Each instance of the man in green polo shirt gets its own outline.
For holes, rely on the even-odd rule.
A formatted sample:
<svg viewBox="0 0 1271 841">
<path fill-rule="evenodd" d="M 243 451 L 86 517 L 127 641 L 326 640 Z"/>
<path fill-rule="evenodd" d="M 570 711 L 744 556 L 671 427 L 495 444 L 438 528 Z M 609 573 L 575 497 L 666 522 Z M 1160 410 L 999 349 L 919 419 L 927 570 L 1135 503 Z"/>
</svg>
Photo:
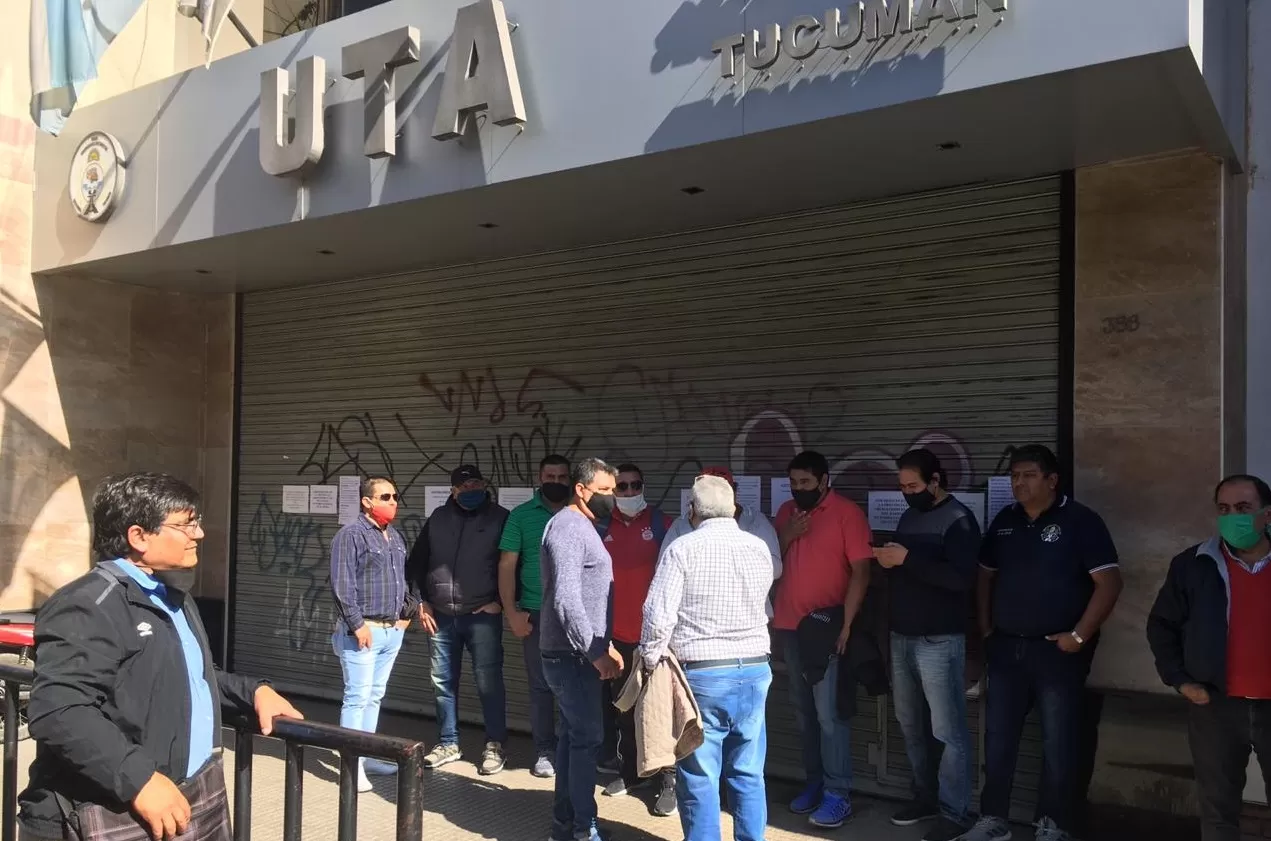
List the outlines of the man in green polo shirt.
<svg viewBox="0 0 1271 841">
<path fill-rule="evenodd" d="M 544 677 L 539 645 L 539 614 L 542 598 L 540 566 L 540 546 L 547 523 L 569 500 L 572 490 L 569 460 L 559 455 L 549 455 L 540 462 L 539 478 L 540 484 L 532 499 L 515 508 L 508 516 L 500 541 L 499 590 L 504 612 L 514 634 L 521 639 L 530 692 L 529 699 L 531 727 L 537 758 L 531 772 L 537 777 L 551 777 L 555 775 L 554 762 L 556 748 L 554 697 Z"/>
</svg>

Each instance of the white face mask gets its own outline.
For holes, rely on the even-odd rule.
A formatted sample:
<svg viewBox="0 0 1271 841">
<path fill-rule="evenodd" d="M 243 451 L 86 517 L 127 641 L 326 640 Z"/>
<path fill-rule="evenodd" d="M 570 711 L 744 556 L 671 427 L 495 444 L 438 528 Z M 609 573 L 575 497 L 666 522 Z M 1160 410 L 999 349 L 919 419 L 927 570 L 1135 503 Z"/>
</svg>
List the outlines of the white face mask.
<svg viewBox="0 0 1271 841">
<path fill-rule="evenodd" d="M 633 497 L 615 497 L 616 504 L 619 511 L 627 517 L 633 517 L 637 515 L 647 507 L 647 504 L 643 493 Z"/>
</svg>

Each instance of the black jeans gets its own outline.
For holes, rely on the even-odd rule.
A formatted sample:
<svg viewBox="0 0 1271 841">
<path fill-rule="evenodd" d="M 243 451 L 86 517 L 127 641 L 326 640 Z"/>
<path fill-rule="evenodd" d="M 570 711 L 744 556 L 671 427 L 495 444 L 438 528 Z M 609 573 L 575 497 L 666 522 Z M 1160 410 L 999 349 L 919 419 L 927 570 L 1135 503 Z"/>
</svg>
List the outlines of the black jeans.
<svg viewBox="0 0 1271 841">
<path fill-rule="evenodd" d="M 1042 638 L 1016 638 L 995 633 L 985 641 L 987 680 L 986 688 L 985 783 L 981 797 L 981 814 L 1008 820 L 1010 813 L 1010 798 L 1024 722 L 1035 703 L 1039 709 L 1043 734 L 1043 766 L 1039 788 L 1038 817 L 1048 817 L 1063 829 L 1071 832 L 1075 802 L 1081 769 L 1081 739 L 1086 716 L 1085 685 L 1094 651 L 1093 644 L 1072 655 L 1061 651 L 1056 643 Z"/>
<path fill-rule="evenodd" d="M 606 682 L 602 698 L 605 727 L 605 739 L 601 755 L 606 760 L 618 757 L 622 778 L 629 783 L 637 781 L 636 765 L 634 709 L 622 714 L 612 704 L 617 699 L 631 669 L 639 645 L 614 640 L 613 645 L 624 660 L 623 672 L 613 680 Z"/>
<path fill-rule="evenodd" d="M 554 758 L 557 750 L 555 700 L 551 689 L 545 680 L 539 644 L 540 634 L 540 611 L 529 611 L 532 630 L 529 636 L 522 641 L 524 660 L 529 688 L 529 707 L 531 731 L 537 754 Z"/>
<path fill-rule="evenodd" d="M 1271 701 L 1223 697 L 1211 692 L 1211 702 L 1205 706 L 1189 705 L 1189 739 L 1194 765 L 1201 811 L 1203 841 L 1239 841 L 1241 834 L 1239 825 L 1250 750 L 1255 751 L 1265 780 L 1271 778 Z"/>
</svg>

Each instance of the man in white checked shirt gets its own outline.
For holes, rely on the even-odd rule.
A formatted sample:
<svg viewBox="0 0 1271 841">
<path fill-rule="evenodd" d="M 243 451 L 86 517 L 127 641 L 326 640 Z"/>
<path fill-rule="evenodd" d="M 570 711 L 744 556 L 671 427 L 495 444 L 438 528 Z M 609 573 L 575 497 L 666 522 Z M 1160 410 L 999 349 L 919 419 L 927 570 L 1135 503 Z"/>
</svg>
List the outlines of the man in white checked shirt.
<svg viewBox="0 0 1271 841">
<path fill-rule="evenodd" d="M 735 841 L 763 841 L 767 819 L 766 793 L 763 773 L 766 756 L 765 702 L 771 682 L 766 602 L 773 579 L 772 552 L 762 540 L 741 530 L 734 517 L 735 505 L 732 485 L 718 476 L 699 476 L 692 488 L 689 519 L 695 530 L 676 539 L 664 551 L 644 606 L 640 655 L 646 667 L 653 668 L 670 650 L 681 663 L 701 712 L 705 740 L 701 747 L 677 766 L 677 795 L 685 841 L 717 841 L 720 837 L 719 782 L 723 773 L 734 818 Z"/>
</svg>

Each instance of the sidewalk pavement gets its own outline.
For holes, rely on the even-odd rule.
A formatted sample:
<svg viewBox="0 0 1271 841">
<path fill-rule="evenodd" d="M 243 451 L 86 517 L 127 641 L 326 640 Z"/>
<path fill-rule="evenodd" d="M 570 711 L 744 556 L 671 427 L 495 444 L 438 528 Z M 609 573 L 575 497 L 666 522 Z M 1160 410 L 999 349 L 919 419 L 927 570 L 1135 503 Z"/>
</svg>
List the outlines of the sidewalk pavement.
<svg viewBox="0 0 1271 841">
<path fill-rule="evenodd" d="M 466 727 L 460 736 L 465 759 L 437 771 L 425 771 L 424 841 L 467 841 L 471 839 L 497 839 L 501 841 L 545 841 L 550 833 L 553 780 L 534 778 L 527 770 L 534 756 L 528 738 L 515 735 L 508 746 L 509 764 L 500 775 L 479 777 L 474 764 L 482 750 L 482 733 Z M 789 814 L 784 805 L 796 790 L 786 783 L 769 783 L 771 805 L 767 841 L 800 841 L 804 839 L 851 839 L 855 841 L 918 841 L 922 828 L 896 829 L 887 822 L 895 804 L 855 797 L 856 818 L 838 830 L 822 831 L 808 826 L 806 818 Z M 303 841 L 335 841 L 338 809 L 338 762 L 334 754 L 324 750 L 307 749 L 303 787 Z M 277 740 L 257 737 L 253 776 L 252 838 L 260 841 L 281 838 L 283 825 L 284 746 Z M 649 787 L 629 797 L 610 798 L 598 796 L 601 825 L 612 832 L 614 841 L 679 841 L 683 837 L 678 816 L 659 818 L 650 813 L 654 793 Z M 390 841 L 395 835 L 396 777 L 371 777 L 376 790 L 359 796 L 358 838 Z M 436 729 L 433 721 L 386 714 L 382 729 L 389 733 L 432 742 Z M 298 704 L 310 718 L 331 722 L 339 715 L 334 706 L 306 700 Z M 20 787 L 25 785 L 27 767 L 35 754 L 32 741 L 20 742 Z M 224 764 L 232 803 L 233 752 L 227 748 Z M 731 839 L 731 819 L 724 815 L 724 838 Z M 226 730 L 225 744 L 232 748 L 233 734 Z"/>
</svg>

